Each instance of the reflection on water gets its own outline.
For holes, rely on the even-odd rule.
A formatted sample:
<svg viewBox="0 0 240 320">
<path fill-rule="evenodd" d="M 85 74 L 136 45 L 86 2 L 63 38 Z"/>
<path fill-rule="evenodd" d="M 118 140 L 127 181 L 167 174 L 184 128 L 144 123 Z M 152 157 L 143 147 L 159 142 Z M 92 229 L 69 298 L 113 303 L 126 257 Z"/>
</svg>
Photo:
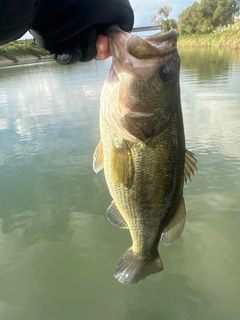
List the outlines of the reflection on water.
<svg viewBox="0 0 240 320">
<path fill-rule="evenodd" d="M 192 181 L 185 187 L 185 194 L 188 221 L 183 235 L 177 243 L 167 248 L 159 247 L 165 268 L 162 273 L 149 277 L 135 286 L 125 287 L 113 279 L 113 271 L 120 256 L 130 244 L 129 232 L 112 227 L 105 217 L 105 211 L 111 201 L 102 172 L 97 175 L 92 171 L 92 155 L 99 138 L 98 116 L 100 91 L 110 65 L 110 61 L 63 67 L 51 62 L 0 69 L 0 255 L 0 319 L 20 320 L 37 319 L 102 319 L 107 320 L 154 319 L 219 319 L 238 319 L 239 313 L 238 292 L 240 284 L 239 255 L 240 191 L 240 90 L 240 57 L 234 52 L 198 50 L 181 51 L 182 60 L 181 81 L 182 99 L 187 145 L 197 156 L 199 169 Z"/>
<path fill-rule="evenodd" d="M 228 73 L 234 65 L 240 66 L 239 51 L 235 50 L 228 50 L 220 48 L 211 48 L 201 49 L 194 47 L 190 48 L 180 48 L 181 60 L 182 68 L 188 70 L 196 75 L 198 80 L 207 80 L 207 82 L 212 81 L 218 81 L 220 76 L 222 81 L 224 81 L 225 77 L 228 77 Z"/>
</svg>

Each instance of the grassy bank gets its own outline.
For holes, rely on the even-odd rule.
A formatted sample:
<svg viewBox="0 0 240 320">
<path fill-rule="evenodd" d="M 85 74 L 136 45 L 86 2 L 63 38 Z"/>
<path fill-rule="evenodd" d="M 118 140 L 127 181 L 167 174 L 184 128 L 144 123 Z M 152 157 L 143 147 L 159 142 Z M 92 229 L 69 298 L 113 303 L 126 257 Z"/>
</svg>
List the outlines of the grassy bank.
<svg viewBox="0 0 240 320">
<path fill-rule="evenodd" d="M 237 21 L 235 24 L 227 27 L 219 28 L 214 32 L 209 34 L 200 35 L 196 35 L 180 36 L 178 42 L 178 46 L 180 47 L 182 46 L 187 47 L 189 46 L 194 47 L 226 47 L 236 49 L 240 49 L 240 21 Z"/>
<path fill-rule="evenodd" d="M 40 60 L 42 56 L 46 56 L 48 55 L 47 51 L 43 49 L 38 46 L 31 40 L 20 40 L 18 41 L 14 41 L 4 45 L 0 46 L 0 58 L 5 58 L 13 61 L 14 62 L 18 62 L 18 57 L 21 56 L 33 56 L 38 57 Z"/>
</svg>

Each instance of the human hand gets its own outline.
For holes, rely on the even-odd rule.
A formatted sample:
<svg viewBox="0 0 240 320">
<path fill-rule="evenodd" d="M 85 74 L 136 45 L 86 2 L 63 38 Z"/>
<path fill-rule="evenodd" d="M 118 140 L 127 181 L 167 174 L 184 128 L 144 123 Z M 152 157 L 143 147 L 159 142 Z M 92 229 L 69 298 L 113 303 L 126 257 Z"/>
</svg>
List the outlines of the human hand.
<svg viewBox="0 0 240 320">
<path fill-rule="evenodd" d="M 110 53 L 108 39 L 107 37 L 103 35 L 99 35 L 96 42 L 97 53 L 96 58 L 98 60 L 104 60 L 108 58 L 111 54 Z"/>
</svg>

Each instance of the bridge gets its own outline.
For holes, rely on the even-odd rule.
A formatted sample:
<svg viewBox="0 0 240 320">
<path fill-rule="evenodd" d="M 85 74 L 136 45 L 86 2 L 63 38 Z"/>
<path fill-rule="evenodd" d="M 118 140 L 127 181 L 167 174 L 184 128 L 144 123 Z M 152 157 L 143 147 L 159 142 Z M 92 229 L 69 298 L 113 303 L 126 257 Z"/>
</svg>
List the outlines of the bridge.
<svg viewBox="0 0 240 320">
<path fill-rule="evenodd" d="M 149 25 L 145 26 L 139 26 L 133 27 L 132 32 L 146 31 L 153 30 L 160 30 L 161 28 L 161 26 L 159 25 Z"/>
</svg>

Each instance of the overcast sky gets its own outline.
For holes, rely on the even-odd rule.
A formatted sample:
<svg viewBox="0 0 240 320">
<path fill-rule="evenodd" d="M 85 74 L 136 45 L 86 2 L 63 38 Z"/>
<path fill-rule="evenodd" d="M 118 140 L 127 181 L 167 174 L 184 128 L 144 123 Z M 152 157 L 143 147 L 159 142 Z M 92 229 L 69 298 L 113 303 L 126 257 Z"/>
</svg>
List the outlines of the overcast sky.
<svg viewBox="0 0 240 320">
<path fill-rule="evenodd" d="M 193 0 L 160 0 L 130 0 L 130 2 L 133 8 L 135 15 L 135 26 L 144 25 L 149 25 L 150 23 L 150 18 L 151 14 L 155 13 L 159 8 L 163 6 L 168 5 L 172 8 L 171 17 L 177 20 L 179 14 L 185 9 L 191 5 L 195 1 Z"/>
</svg>

